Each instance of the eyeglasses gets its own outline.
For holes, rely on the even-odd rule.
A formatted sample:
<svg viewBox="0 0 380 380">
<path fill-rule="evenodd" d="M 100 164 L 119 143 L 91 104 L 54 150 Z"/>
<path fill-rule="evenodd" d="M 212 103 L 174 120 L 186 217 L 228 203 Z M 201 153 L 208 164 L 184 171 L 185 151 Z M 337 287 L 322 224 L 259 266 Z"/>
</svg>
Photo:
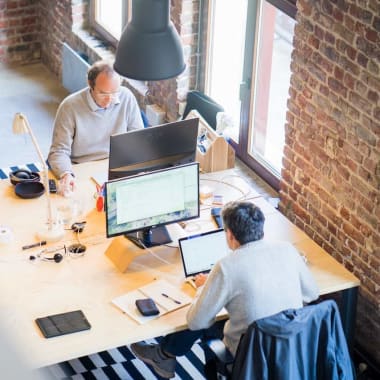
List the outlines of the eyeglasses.
<svg viewBox="0 0 380 380">
<path fill-rule="evenodd" d="M 99 92 L 95 90 L 92 90 L 92 91 L 94 95 L 95 96 L 100 99 L 110 99 L 108 98 L 114 99 L 118 98 L 118 97 L 120 94 L 120 90 L 118 91 L 108 93 L 104 92 Z"/>
</svg>

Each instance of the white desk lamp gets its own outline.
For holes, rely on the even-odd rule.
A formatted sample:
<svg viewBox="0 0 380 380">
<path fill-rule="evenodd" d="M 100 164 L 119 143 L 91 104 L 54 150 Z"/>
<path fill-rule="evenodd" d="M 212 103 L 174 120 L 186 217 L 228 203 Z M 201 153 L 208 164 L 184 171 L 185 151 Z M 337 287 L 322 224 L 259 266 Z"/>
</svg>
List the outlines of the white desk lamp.
<svg viewBox="0 0 380 380">
<path fill-rule="evenodd" d="M 63 226 L 53 220 L 53 215 L 52 211 L 50 195 L 49 191 L 48 172 L 48 168 L 38 144 L 33 132 L 27 119 L 24 115 L 20 113 L 16 113 L 13 122 L 13 133 L 18 134 L 23 134 L 27 133 L 30 135 L 43 167 L 44 174 L 43 176 L 43 180 L 47 202 L 48 214 L 48 219 L 46 228 L 41 229 L 37 234 L 41 240 L 52 241 L 56 241 L 62 238 L 64 234 Z"/>
</svg>

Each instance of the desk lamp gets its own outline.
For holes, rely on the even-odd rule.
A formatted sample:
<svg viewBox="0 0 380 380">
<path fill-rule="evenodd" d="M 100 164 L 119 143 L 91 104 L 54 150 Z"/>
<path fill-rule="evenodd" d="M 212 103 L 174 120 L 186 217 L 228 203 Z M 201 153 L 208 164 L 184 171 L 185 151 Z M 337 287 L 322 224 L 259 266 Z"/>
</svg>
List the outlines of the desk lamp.
<svg viewBox="0 0 380 380">
<path fill-rule="evenodd" d="M 48 168 L 38 144 L 34 134 L 26 117 L 21 113 L 16 113 L 13 122 L 13 133 L 18 134 L 23 134 L 28 133 L 30 136 L 37 152 L 43 167 L 44 175 L 43 181 L 45 189 L 45 193 L 47 201 L 48 219 L 46 228 L 41 229 L 37 234 L 42 241 L 56 241 L 62 238 L 64 234 L 63 227 L 59 223 L 55 223 L 53 219 L 52 211 L 51 202 L 49 191 L 48 174 Z"/>
<path fill-rule="evenodd" d="M 123 31 L 117 47 L 114 68 L 119 74 L 128 78 L 145 81 L 149 81 L 162 80 L 174 77 L 183 72 L 186 67 L 184 61 L 183 50 L 179 36 L 173 24 L 170 20 L 170 11 L 169 13 L 170 0 L 132 0 L 132 18 Z"/>
</svg>

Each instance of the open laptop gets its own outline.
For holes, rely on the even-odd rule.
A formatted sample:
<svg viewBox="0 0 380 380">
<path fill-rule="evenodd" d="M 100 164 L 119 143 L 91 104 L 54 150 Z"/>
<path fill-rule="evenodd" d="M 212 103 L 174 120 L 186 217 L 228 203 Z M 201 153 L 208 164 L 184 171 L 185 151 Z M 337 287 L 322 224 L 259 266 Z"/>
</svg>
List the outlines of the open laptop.
<svg viewBox="0 0 380 380">
<path fill-rule="evenodd" d="M 226 240 L 225 231 L 221 229 L 210 231 L 178 239 L 179 244 L 179 248 L 182 260 L 185 276 L 187 280 L 191 280 L 194 275 L 201 273 L 206 273 L 210 271 L 215 263 L 230 252 Z"/>
</svg>

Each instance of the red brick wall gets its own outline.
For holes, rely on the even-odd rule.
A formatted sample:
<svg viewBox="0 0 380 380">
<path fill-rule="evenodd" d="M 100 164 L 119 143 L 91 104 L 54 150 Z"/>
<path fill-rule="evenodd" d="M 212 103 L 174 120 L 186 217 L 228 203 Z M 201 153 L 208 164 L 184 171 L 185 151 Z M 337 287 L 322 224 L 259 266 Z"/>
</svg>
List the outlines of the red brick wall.
<svg viewBox="0 0 380 380">
<path fill-rule="evenodd" d="M 7 64 L 24 64 L 40 61 L 41 47 L 39 36 L 40 26 L 39 9 L 38 2 L 34 0 L 0 0 L 0 62 Z"/>
<path fill-rule="evenodd" d="M 78 48 L 73 30 L 86 22 L 88 6 L 88 0 L 75 0 L 77 1 L 67 0 L 54 1 L 44 0 L 39 0 L 41 20 L 42 62 L 48 66 L 51 71 L 59 77 L 61 77 L 61 58 L 62 42 L 66 42 L 76 50 Z"/>
<path fill-rule="evenodd" d="M 280 207 L 283 213 L 358 277 L 361 281 L 359 296 L 356 341 L 380 364 L 380 267 L 380 65 L 380 5 L 378 0 L 359 1 L 349 0 L 297 0 L 298 11 L 291 67 L 292 75 L 287 117 L 285 153 L 283 164 Z"/>
</svg>

